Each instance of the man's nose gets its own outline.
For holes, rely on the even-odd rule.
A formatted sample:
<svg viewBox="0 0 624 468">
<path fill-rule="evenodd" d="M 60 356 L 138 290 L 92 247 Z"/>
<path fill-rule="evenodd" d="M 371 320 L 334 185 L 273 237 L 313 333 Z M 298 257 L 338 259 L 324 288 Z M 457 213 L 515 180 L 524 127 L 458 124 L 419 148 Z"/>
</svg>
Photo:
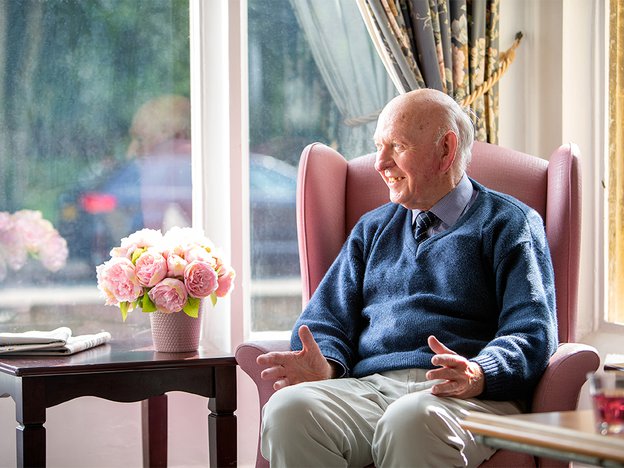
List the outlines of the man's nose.
<svg viewBox="0 0 624 468">
<path fill-rule="evenodd" d="M 384 146 L 378 149 L 376 154 L 375 161 L 375 171 L 382 172 L 390 166 L 392 162 L 392 159 L 390 155 L 390 151 L 388 147 Z"/>
</svg>

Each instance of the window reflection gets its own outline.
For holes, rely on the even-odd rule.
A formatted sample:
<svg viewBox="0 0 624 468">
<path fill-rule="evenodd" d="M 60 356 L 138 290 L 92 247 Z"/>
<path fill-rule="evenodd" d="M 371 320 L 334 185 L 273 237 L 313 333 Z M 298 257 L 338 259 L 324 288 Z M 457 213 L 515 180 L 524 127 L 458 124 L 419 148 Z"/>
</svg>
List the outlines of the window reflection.
<svg viewBox="0 0 624 468">
<path fill-rule="evenodd" d="M 156 228 L 190 224 L 191 207 L 189 25 L 188 0 L 123 0 L 81 1 L 0 0 L 0 13 L 5 19 L 6 31 L 0 31 L 0 65 L 4 73 L 0 77 L 0 185 L 0 211 L 39 210 L 68 242 L 69 256 L 64 269 L 48 273 L 32 262 L 0 283 L 0 330 L 49 329 L 67 325 L 76 333 L 91 333 L 105 328 L 119 338 L 149 328 L 149 320 L 136 313 L 123 325 L 116 309 L 104 306 L 95 286 L 95 266 L 108 258 L 110 250 L 125 236 L 144 226 Z"/>
<path fill-rule="evenodd" d="M 251 209 L 252 307 L 251 331 L 273 331 L 290 330 L 301 309 L 301 296 L 295 217 L 296 169 L 303 147 L 317 140 L 338 150 L 348 159 L 373 151 L 372 138 L 378 113 L 385 103 L 397 93 L 374 47 L 354 0 L 338 0 L 330 2 L 302 0 L 248 0 L 249 102 Z"/>
</svg>

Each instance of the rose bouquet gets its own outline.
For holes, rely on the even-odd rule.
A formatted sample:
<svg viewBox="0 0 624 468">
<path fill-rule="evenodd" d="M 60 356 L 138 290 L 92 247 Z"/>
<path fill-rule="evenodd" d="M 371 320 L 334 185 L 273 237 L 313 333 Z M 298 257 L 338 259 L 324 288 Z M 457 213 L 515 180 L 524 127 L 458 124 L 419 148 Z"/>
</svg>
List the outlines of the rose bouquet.
<svg viewBox="0 0 624 468">
<path fill-rule="evenodd" d="M 65 265 L 68 254 L 67 244 L 65 240 L 53 226 L 51 222 L 43 218 L 40 211 L 26 210 L 21 210 L 12 214 L 5 212 L 0 212 L 0 281 L 4 280 L 9 269 L 16 271 L 24 267 L 29 257 L 38 259 L 47 270 L 54 272 L 58 271 Z"/>
<path fill-rule="evenodd" d="M 124 322 L 128 313 L 137 307 L 146 312 L 178 313 L 182 311 L 191 317 L 197 318 L 201 299 L 209 297 L 214 305 L 219 297 L 224 297 L 232 290 L 235 276 L 234 271 L 217 252 L 212 242 L 197 229 L 174 227 L 163 235 L 161 231 L 146 229 L 138 231 L 122 240 L 120 246 L 111 249 L 111 259 L 96 268 L 98 287 L 105 295 L 107 305 L 119 306 Z"/>
</svg>

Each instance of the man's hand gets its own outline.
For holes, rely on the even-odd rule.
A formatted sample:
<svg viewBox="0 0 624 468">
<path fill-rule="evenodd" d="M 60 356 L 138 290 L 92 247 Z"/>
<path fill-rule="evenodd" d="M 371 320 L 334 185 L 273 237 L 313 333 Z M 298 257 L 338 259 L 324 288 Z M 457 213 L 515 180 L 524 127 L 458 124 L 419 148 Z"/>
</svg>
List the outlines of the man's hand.
<svg viewBox="0 0 624 468">
<path fill-rule="evenodd" d="M 277 390 L 287 386 L 303 382 L 321 380 L 332 378 L 334 371 L 332 367 L 322 354 L 311 332 L 307 326 L 303 325 L 297 330 L 303 346 L 302 351 L 271 352 L 258 356 L 257 364 L 268 367 L 261 372 L 262 380 L 274 380 L 273 388 Z"/>
<path fill-rule="evenodd" d="M 445 381 L 437 384 L 432 387 L 432 394 L 443 397 L 453 397 L 465 399 L 476 397 L 484 391 L 484 377 L 482 369 L 477 363 L 469 361 L 448 348 L 443 344 L 434 336 L 428 337 L 428 343 L 430 347 L 435 354 L 431 361 L 434 366 L 440 366 L 439 368 L 428 371 L 426 375 L 428 380 L 441 379 Z"/>
</svg>

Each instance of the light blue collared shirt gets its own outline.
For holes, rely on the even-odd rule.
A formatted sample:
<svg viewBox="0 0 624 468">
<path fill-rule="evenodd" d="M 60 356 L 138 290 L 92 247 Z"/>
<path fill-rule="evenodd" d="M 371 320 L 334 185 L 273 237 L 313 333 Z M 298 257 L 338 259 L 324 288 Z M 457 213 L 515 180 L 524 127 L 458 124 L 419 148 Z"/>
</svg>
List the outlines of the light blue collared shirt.
<svg viewBox="0 0 624 468">
<path fill-rule="evenodd" d="M 478 193 L 474 188 L 465 172 L 457 186 L 434 205 L 429 211 L 433 212 L 441 221 L 435 223 L 428 229 L 428 237 L 444 231 L 452 227 L 469 208 L 473 203 Z M 414 223 L 416 217 L 421 211 L 416 209 L 412 211 L 412 223 Z"/>
</svg>

